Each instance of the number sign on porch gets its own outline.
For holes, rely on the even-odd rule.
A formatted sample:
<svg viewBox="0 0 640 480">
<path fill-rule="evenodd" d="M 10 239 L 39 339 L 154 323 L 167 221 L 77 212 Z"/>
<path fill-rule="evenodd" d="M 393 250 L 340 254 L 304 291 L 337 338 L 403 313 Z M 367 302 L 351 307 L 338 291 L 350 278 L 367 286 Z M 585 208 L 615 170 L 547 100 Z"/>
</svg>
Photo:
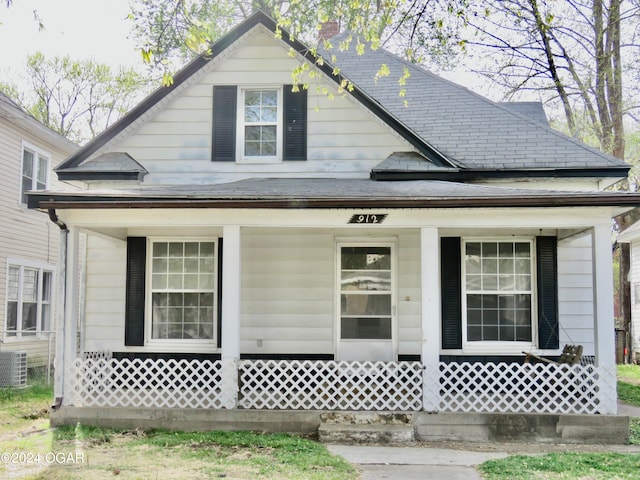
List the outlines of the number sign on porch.
<svg viewBox="0 0 640 480">
<path fill-rule="evenodd" d="M 355 214 L 349 219 L 348 224 L 378 224 L 383 223 L 387 216 L 387 214 Z"/>
</svg>

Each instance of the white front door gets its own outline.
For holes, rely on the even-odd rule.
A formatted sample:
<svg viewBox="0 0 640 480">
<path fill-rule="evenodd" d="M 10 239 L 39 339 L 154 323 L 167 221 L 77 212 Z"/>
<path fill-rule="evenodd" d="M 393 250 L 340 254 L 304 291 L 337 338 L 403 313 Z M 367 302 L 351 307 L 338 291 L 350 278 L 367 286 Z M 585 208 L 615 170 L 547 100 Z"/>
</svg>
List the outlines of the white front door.
<svg viewBox="0 0 640 480">
<path fill-rule="evenodd" d="M 372 243 L 338 243 L 337 248 L 337 292 L 339 300 L 337 318 L 337 360 L 359 360 L 396 361 L 395 334 L 395 246 L 390 243 Z"/>
</svg>

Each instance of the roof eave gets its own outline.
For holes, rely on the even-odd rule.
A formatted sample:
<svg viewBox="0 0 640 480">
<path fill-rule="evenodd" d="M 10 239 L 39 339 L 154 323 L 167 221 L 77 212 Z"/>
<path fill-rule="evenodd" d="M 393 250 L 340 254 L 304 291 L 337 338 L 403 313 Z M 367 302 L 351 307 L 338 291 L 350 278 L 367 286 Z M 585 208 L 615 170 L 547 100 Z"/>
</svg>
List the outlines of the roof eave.
<svg viewBox="0 0 640 480">
<path fill-rule="evenodd" d="M 406 198 L 402 197 L 345 197 L 335 198 L 319 197 L 297 198 L 268 197 L 234 198 L 153 197 L 99 196 L 37 193 L 28 193 L 28 207 L 34 209 L 179 209 L 204 208 L 247 209 L 340 209 L 365 208 L 515 208 L 529 207 L 544 208 L 569 207 L 640 207 L 640 194 L 614 192 L 594 195 L 588 193 L 534 196 L 507 195 L 503 196 L 437 197 Z"/>
<path fill-rule="evenodd" d="M 431 180 L 456 181 L 460 182 L 469 181 L 498 179 L 535 178 L 626 178 L 631 167 L 627 166 L 598 168 L 587 168 L 537 169 L 488 169 L 464 169 L 444 171 L 431 170 L 427 171 L 393 170 L 373 169 L 370 174 L 371 180 L 386 181 Z"/>
<path fill-rule="evenodd" d="M 58 179 L 62 181 L 132 181 L 141 182 L 148 172 L 146 171 L 88 171 L 84 170 L 80 171 L 64 170 L 57 172 Z"/>
</svg>

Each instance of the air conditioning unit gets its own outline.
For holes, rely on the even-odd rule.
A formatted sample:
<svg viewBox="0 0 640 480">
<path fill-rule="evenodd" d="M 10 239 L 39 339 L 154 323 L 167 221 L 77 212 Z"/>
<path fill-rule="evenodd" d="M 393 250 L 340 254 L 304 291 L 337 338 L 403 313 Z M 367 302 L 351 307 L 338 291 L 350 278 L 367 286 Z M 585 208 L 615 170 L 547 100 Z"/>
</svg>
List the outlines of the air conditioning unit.
<svg viewBox="0 0 640 480">
<path fill-rule="evenodd" d="M 25 387 L 27 384 L 27 351 L 0 351 L 0 388 L 13 387 Z"/>
</svg>

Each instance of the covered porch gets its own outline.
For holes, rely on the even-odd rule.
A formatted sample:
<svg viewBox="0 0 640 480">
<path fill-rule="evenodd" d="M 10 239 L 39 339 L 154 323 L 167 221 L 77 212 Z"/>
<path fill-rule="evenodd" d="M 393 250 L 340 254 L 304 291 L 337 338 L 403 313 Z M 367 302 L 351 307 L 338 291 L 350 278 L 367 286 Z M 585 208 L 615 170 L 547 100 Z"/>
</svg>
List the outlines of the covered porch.
<svg viewBox="0 0 640 480">
<path fill-rule="evenodd" d="M 76 408 L 114 407 L 158 409 L 281 410 L 588 414 L 616 414 L 616 398 L 609 209 L 558 208 L 552 209 L 387 209 L 374 211 L 382 223 L 350 223 L 372 211 L 343 209 L 289 210 L 150 209 L 143 216 L 139 210 L 75 210 L 64 211 L 65 221 L 72 225 L 63 235 L 66 271 L 78 274 L 62 274 L 65 309 L 58 320 L 59 338 L 56 371 L 56 395 L 61 406 Z M 451 237 L 494 238 L 533 238 L 542 234 L 557 237 L 559 347 L 548 349 L 517 344 L 495 349 L 496 341 L 479 347 L 470 341 L 452 349 L 443 339 L 442 239 Z M 127 239 L 154 236 L 169 238 L 215 237 L 225 244 L 219 252 L 220 314 L 214 344 L 146 343 L 138 346 L 126 345 L 125 305 L 127 274 Z M 339 326 L 341 307 L 336 245 L 343 243 L 392 244 L 395 251 L 393 307 L 389 314 L 392 332 L 389 342 L 391 357 L 381 361 L 341 357 Z M 565 343 L 579 343 L 585 346 L 585 359 L 580 365 L 524 364 L 523 350 L 556 357 Z"/>
</svg>

